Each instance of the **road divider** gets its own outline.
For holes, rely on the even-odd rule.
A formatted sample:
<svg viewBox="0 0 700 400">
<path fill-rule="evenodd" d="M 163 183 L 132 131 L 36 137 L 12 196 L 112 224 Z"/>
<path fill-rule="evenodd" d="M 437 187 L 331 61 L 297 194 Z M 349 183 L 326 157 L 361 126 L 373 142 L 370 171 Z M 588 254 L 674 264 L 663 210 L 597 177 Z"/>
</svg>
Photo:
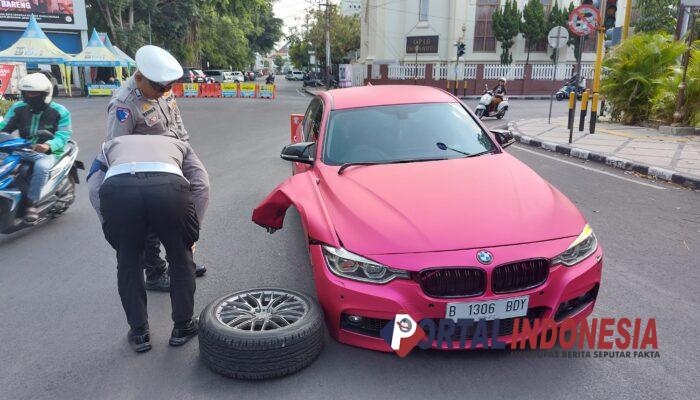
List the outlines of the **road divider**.
<svg viewBox="0 0 700 400">
<path fill-rule="evenodd" d="M 214 83 L 175 83 L 172 88 L 173 94 L 177 97 L 223 98 L 245 98 L 276 99 L 276 85 L 252 82 L 230 82 L 220 83 L 216 82 Z"/>
</svg>

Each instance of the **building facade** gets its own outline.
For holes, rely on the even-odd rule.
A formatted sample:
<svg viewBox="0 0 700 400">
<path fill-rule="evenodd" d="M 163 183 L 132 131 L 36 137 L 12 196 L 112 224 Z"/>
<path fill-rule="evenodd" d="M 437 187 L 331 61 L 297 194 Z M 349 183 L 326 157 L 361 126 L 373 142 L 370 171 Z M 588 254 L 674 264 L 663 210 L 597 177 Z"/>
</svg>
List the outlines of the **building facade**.
<svg viewBox="0 0 700 400">
<path fill-rule="evenodd" d="M 361 45 L 359 62 L 365 65 L 429 64 L 445 70 L 436 73 L 436 77 L 454 78 L 463 75 L 454 66 L 457 55 L 456 42 L 464 42 L 465 54 L 460 59 L 461 63 L 482 64 L 500 64 L 501 49 L 493 34 L 492 13 L 499 7 L 503 7 L 504 0 L 363 0 L 361 18 Z M 530 51 L 529 64 L 553 64 L 550 55 L 552 49 L 543 41 Z M 512 49 L 514 67 L 525 63 L 527 58 L 526 40 L 519 34 Z M 595 38 L 592 34 L 584 43 L 583 63 L 592 63 L 595 59 Z M 575 59 L 572 46 L 562 50 L 558 59 L 561 63 L 573 63 Z M 624 2 L 618 2 L 617 19 L 619 26 L 624 16 Z M 547 13 L 556 0 L 541 0 Z M 568 6 L 571 0 L 558 0 L 558 7 Z M 517 0 L 519 10 L 525 6 L 527 0 Z M 379 72 L 379 68 L 374 68 L 374 78 Z"/>
<path fill-rule="evenodd" d="M 339 11 L 341 15 L 349 16 L 354 15 L 358 15 L 361 13 L 362 9 L 363 0 L 341 0 L 339 4 Z"/>
</svg>

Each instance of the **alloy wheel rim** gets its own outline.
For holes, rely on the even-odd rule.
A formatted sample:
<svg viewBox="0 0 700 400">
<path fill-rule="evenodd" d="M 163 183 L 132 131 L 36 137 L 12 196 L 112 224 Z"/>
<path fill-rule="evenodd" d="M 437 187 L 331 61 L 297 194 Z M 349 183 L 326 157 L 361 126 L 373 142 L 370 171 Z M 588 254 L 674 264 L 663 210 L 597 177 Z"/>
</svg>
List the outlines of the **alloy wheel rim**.
<svg viewBox="0 0 700 400">
<path fill-rule="evenodd" d="M 237 293 L 221 301 L 217 307 L 215 313 L 217 320 L 224 325 L 232 329 L 253 332 L 267 331 L 284 328 L 297 322 L 308 312 L 308 306 L 303 299 L 291 293 L 284 291 L 267 289 L 269 290 L 257 290 Z"/>
</svg>

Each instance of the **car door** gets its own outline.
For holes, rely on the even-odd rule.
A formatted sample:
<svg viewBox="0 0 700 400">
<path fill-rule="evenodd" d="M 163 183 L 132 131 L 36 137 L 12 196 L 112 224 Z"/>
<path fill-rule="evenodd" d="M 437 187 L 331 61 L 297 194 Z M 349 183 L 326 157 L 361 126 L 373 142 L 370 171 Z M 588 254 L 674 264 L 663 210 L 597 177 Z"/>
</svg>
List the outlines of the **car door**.
<svg viewBox="0 0 700 400">
<path fill-rule="evenodd" d="M 320 134 L 324 108 L 322 99 L 316 96 L 311 102 L 304 116 L 302 123 L 302 142 L 311 142 L 316 143 Z M 311 165 L 294 162 L 293 173 L 295 174 L 307 171 L 311 168 Z M 309 151 L 315 155 L 316 151 L 316 146 L 314 145 Z"/>
</svg>

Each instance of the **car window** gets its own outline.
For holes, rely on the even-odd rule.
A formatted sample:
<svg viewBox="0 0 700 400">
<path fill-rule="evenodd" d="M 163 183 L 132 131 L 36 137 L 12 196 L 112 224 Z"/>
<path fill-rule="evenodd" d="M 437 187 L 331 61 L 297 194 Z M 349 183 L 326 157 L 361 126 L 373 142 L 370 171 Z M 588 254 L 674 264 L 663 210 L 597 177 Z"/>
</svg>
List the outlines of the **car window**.
<svg viewBox="0 0 700 400">
<path fill-rule="evenodd" d="M 323 103 L 319 98 L 315 98 L 309 106 L 304 117 L 303 124 L 303 134 L 305 142 L 313 142 L 317 141 L 320 130 L 322 116 L 323 114 Z"/>
<path fill-rule="evenodd" d="M 434 103 L 432 104 L 411 104 L 338 110 L 332 112 L 324 145 L 324 163 L 331 165 L 340 165 L 350 162 L 383 162 L 438 158 L 455 158 L 464 157 L 459 152 L 474 154 L 495 149 L 495 145 L 487 134 L 459 103 Z M 438 141 L 457 151 L 441 150 L 437 145 Z"/>
</svg>

